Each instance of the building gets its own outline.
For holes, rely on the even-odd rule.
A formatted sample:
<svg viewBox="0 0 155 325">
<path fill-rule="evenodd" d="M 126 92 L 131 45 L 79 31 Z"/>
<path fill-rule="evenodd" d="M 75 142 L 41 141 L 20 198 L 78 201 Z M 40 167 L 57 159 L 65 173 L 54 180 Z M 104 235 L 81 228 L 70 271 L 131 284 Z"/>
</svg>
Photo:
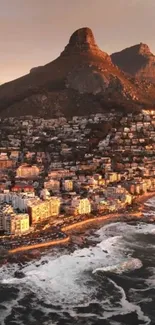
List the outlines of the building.
<svg viewBox="0 0 155 325">
<path fill-rule="evenodd" d="M 17 168 L 16 172 L 16 176 L 19 178 L 36 178 L 38 177 L 40 172 L 39 168 L 35 165 L 30 166 L 26 164 L 24 164 Z"/>
<path fill-rule="evenodd" d="M 105 172 L 110 171 L 112 167 L 111 162 L 111 158 L 109 157 L 102 157 L 102 167 Z"/>
<path fill-rule="evenodd" d="M 20 212 L 24 212 L 28 210 L 29 202 L 30 204 L 31 200 L 34 200 L 34 193 L 24 193 L 22 194 L 16 194 L 12 195 L 11 201 L 12 203 L 12 207 L 13 205 L 14 209 L 18 209 Z"/>
<path fill-rule="evenodd" d="M 13 205 L 11 206 L 16 210 L 17 208 L 20 212 L 24 212 L 27 211 L 28 203 L 31 201 L 29 200 L 33 200 L 35 196 L 34 192 L 20 193 L 18 193 L 6 191 L 4 193 L 0 193 L 0 204 L 5 204 L 5 203 Z"/>
<path fill-rule="evenodd" d="M 50 216 L 58 216 L 60 211 L 60 199 L 56 197 L 51 197 L 49 201 L 50 209 Z"/>
<path fill-rule="evenodd" d="M 80 214 L 89 214 L 91 211 L 91 205 L 90 201 L 86 198 L 82 199 L 78 198 L 74 197 L 71 203 L 71 208 L 73 213 L 77 215 Z"/>
<path fill-rule="evenodd" d="M 1 210 L 0 213 L 0 231 L 3 231 L 3 214 Z M 1 207 L 0 206 L 0 208 L 1 208 Z"/>
<path fill-rule="evenodd" d="M 19 183 L 21 184 L 16 184 L 12 187 L 11 191 L 12 189 L 12 192 L 34 192 L 34 186 L 32 185 L 25 184 Z"/>
<path fill-rule="evenodd" d="M 23 214 L 16 214 L 13 209 L 12 206 L 6 204 L 2 207 L 0 217 L 0 230 L 2 230 L 6 233 L 10 235 L 15 235 L 24 233 L 28 231 L 29 229 L 29 216 L 27 213 Z"/>
<path fill-rule="evenodd" d="M 73 172 L 72 172 L 68 169 L 58 169 L 56 170 L 51 170 L 53 171 L 49 172 L 48 177 L 51 178 L 55 179 L 59 179 L 69 176 L 73 175 L 74 177 L 75 173 Z"/>
<path fill-rule="evenodd" d="M 7 214 L 3 216 L 3 229 L 5 232 L 6 233 L 10 235 L 16 235 L 24 233 L 28 231 L 29 229 L 29 215 L 27 214 L 18 214 L 16 215 L 12 213 L 11 214 Z"/>
<path fill-rule="evenodd" d="M 11 168 L 15 166 L 15 165 L 14 161 L 6 159 L 7 160 L 0 160 L 0 169 L 2 169 Z"/>
<path fill-rule="evenodd" d="M 120 181 L 121 177 L 121 175 L 119 173 L 115 172 L 109 172 L 105 174 L 105 178 L 107 182 L 108 179 L 109 183 L 117 182 Z"/>
<path fill-rule="evenodd" d="M 19 151 L 12 151 L 10 155 L 10 158 L 17 161 L 19 157 Z"/>
<path fill-rule="evenodd" d="M 58 180 L 52 179 L 46 182 L 44 182 L 44 188 L 48 190 L 52 190 L 54 192 L 59 192 L 60 190 L 60 181 Z"/>
<path fill-rule="evenodd" d="M 50 196 L 50 194 L 48 190 L 47 189 L 43 189 L 40 194 L 41 199 L 43 200 L 47 200 Z"/>
<path fill-rule="evenodd" d="M 48 218 L 53 217 L 59 215 L 60 207 L 60 202 L 59 198 L 55 197 L 51 197 L 50 199 L 45 201 L 39 200 L 34 201 L 30 202 L 29 208 L 28 209 L 30 217 L 30 223 L 33 224 L 40 222 Z"/>
<path fill-rule="evenodd" d="M 67 191 L 68 192 L 74 191 L 73 190 L 73 181 L 69 179 L 65 179 L 67 180 L 63 180 L 62 184 L 63 190 Z"/>
</svg>

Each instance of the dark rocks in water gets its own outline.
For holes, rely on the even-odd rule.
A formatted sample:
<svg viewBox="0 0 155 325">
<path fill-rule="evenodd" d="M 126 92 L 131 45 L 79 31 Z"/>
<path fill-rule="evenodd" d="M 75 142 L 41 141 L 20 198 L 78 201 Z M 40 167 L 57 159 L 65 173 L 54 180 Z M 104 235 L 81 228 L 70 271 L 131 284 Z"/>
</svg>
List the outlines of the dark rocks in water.
<svg viewBox="0 0 155 325">
<path fill-rule="evenodd" d="M 14 276 L 16 278 L 20 278 L 18 279 L 23 278 L 25 277 L 25 274 L 21 271 L 15 271 Z"/>
<path fill-rule="evenodd" d="M 49 261 L 45 260 L 41 262 L 41 265 L 44 265 L 48 263 L 48 262 Z"/>
</svg>

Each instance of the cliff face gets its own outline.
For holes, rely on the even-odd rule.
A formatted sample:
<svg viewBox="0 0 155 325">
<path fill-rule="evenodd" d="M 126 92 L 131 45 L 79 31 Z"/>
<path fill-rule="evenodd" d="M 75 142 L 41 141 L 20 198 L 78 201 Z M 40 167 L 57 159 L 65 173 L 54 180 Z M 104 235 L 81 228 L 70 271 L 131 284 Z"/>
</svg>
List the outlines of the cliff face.
<svg viewBox="0 0 155 325">
<path fill-rule="evenodd" d="M 129 106 L 136 107 L 144 101 L 143 93 L 142 88 L 117 68 L 112 62 L 110 56 L 106 53 L 100 50 L 95 41 L 92 31 L 88 28 L 82 28 L 73 33 L 68 44 L 58 58 L 44 66 L 31 69 L 29 74 L 18 79 L 0 86 L 0 116 L 36 115 L 46 117 L 50 117 L 64 115 L 87 114 L 95 112 L 99 112 L 110 107 L 125 107 Z"/>
<path fill-rule="evenodd" d="M 149 81 L 155 83 L 155 55 L 152 54 L 147 44 L 140 43 L 140 44 L 127 48 L 119 52 L 115 53 L 111 55 L 112 62 L 125 72 L 130 74 L 140 79 L 144 79 Z"/>
</svg>

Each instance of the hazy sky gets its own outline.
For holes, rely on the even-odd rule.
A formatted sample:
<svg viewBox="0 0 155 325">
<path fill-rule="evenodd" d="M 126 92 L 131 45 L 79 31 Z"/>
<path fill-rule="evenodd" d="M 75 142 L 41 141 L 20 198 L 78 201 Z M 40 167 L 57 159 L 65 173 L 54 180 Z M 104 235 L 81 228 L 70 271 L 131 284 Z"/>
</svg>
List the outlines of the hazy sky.
<svg viewBox="0 0 155 325">
<path fill-rule="evenodd" d="M 0 82 L 5 82 L 16 78 L 29 72 L 32 67 L 45 64 L 51 61 L 58 56 L 68 42 L 70 35 L 77 29 L 83 27 L 90 27 L 93 31 L 98 45 L 106 52 L 110 53 L 141 42 L 147 43 L 150 47 L 151 51 L 155 53 L 155 0 L 0 0 L 0 33 L 1 49 L 0 72 Z"/>
</svg>

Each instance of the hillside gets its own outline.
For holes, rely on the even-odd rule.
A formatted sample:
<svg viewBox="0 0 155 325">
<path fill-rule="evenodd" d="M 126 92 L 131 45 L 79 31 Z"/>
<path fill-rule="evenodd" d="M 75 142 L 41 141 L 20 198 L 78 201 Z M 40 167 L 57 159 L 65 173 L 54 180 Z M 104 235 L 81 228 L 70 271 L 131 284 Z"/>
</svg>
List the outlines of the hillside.
<svg viewBox="0 0 155 325">
<path fill-rule="evenodd" d="M 63 116 L 61 115 L 89 114 L 95 112 L 99 112 L 111 108 L 125 110 L 135 110 L 139 109 L 144 105 L 154 105 L 155 101 L 155 96 L 146 85 L 139 84 L 119 70 L 112 62 L 110 56 L 106 53 L 100 50 L 95 41 L 92 31 L 88 28 L 82 28 L 73 33 L 68 44 L 58 58 L 44 66 L 31 69 L 30 73 L 20 78 L 0 86 L 0 113 L 1 117 L 10 116 L 33 115 L 46 117 Z"/>
</svg>

